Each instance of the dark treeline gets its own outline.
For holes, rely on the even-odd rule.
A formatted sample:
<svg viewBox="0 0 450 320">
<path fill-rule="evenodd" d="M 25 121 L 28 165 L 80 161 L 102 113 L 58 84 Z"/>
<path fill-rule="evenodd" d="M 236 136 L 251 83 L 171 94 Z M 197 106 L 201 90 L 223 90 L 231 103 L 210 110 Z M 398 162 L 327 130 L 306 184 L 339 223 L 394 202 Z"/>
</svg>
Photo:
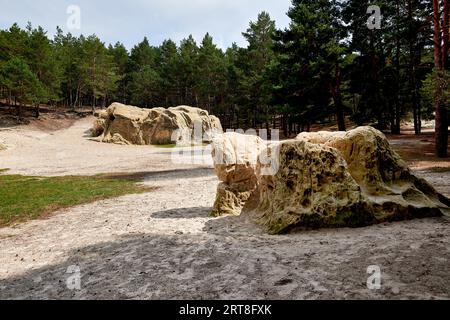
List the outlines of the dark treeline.
<svg viewBox="0 0 450 320">
<path fill-rule="evenodd" d="M 208 33 L 199 44 L 190 36 L 178 44 L 168 39 L 159 46 L 152 46 L 147 38 L 128 51 L 121 43 L 107 46 L 95 35 L 75 37 L 58 29 L 55 38 L 49 40 L 43 28 L 33 28 L 30 24 L 24 31 L 14 24 L 9 30 L 0 30 L 0 92 L 2 100 L 15 107 L 19 117 L 23 105 L 34 105 L 38 117 L 40 103 L 77 109 L 82 106 L 105 107 L 114 101 L 145 107 L 166 107 L 184 104 L 203 108 L 219 116 L 226 128 L 282 128 L 287 135 L 310 129 L 311 124 L 336 119 L 340 129 L 345 130 L 346 118 L 359 124 L 372 123 L 381 129 L 399 133 L 402 119 L 413 119 L 416 133 L 420 135 L 422 119 L 433 119 L 435 110 L 445 128 L 450 93 L 449 58 L 449 5 L 447 0 L 381 0 L 373 2 L 366 0 L 294 0 L 288 15 L 292 20 L 288 29 L 278 30 L 268 13 L 262 12 L 243 34 L 248 43 L 246 49 L 233 45 L 225 51 L 217 47 Z M 373 3 L 381 8 L 382 18 L 380 29 L 370 29 L 367 24 L 370 15 L 367 10 Z"/>
</svg>

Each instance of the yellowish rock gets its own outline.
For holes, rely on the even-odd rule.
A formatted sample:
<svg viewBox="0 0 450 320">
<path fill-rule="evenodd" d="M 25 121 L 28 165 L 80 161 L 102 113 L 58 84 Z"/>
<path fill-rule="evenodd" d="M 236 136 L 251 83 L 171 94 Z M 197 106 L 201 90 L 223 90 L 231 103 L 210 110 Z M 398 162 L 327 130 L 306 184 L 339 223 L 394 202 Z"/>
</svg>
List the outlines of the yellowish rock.
<svg viewBox="0 0 450 320">
<path fill-rule="evenodd" d="M 270 233 L 283 233 L 291 231 L 297 228 L 311 228 L 337 226 L 360 226 L 375 223 L 371 209 L 361 191 L 359 186 L 348 171 L 347 164 L 338 151 L 332 148 L 301 141 L 292 140 L 281 143 L 280 148 L 279 170 L 274 176 L 258 176 L 258 191 L 259 201 L 256 208 L 246 208 L 246 210 L 256 209 L 259 221 L 267 228 Z"/>
<path fill-rule="evenodd" d="M 102 142 L 122 144 L 149 145 L 159 145 L 176 143 L 182 145 L 198 144 L 204 142 L 210 142 L 215 135 L 223 132 L 220 122 L 216 117 L 212 117 L 204 110 L 187 106 L 183 106 L 166 109 L 162 108 L 144 109 L 117 103 L 113 103 L 106 111 L 106 113 L 99 113 L 96 122 L 92 131 L 96 133 L 100 132 L 103 126 L 103 131 L 97 139 Z"/>
<path fill-rule="evenodd" d="M 243 207 L 257 187 L 257 181 L 256 172 L 258 156 L 265 145 L 262 139 L 256 136 L 233 133 L 226 133 L 213 139 L 212 146 L 212 154 L 215 166 L 215 170 L 218 177 L 221 182 L 219 185 L 214 206 L 213 215 L 218 216 L 230 214 L 235 215 L 239 215 Z"/>
<path fill-rule="evenodd" d="M 277 155 L 277 170 L 271 175 L 262 172 L 267 166 L 266 162 L 260 161 L 267 156 L 260 142 L 247 141 L 248 156 L 243 151 L 238 158 L 234 154 L 234 144 L 242 138 L 235 136 L 231 139 L 226 139 L 223 150 L 231 160 L 224 166 L 216 162 L 216 171 L 220 180 L 226 183 L 219 186 L 215 208 L 220 207 L 223 213 L 250 214 L 272 234 L 285 233 L 301 229 L 331 227 L 359 227 L 378 223 L 418 218 L 439 216 L 450 213 L 450 200 L 436 191 L 429 183 L 413 174 L 406 164 L 392 148 L 384 134 L 371 127 L 362 127 L 351 131 L 333 133 L 325 132 L 301 134 L 295 139 L 268 146 L 268 154 Z M 256 165 L 246 165 L 247 171 L 232 166 L 232 159 L 252 157 L 256 149 L 260 153 Z M 235 184 L 239 176 L 256 178 L 256 182 L 245 185 L 241 183 L 237 192 Z M 242 172 L 235 174 L 238 169 Z"/>
<path fill-rule="evenodd" d="M 102 118 L 97 118 L 94 122 L 93 126 L 91 130 L 91 133 L 93 137 L 98 137 L 104 133 L 106 125 L 106 120 Z"/>
</svg>

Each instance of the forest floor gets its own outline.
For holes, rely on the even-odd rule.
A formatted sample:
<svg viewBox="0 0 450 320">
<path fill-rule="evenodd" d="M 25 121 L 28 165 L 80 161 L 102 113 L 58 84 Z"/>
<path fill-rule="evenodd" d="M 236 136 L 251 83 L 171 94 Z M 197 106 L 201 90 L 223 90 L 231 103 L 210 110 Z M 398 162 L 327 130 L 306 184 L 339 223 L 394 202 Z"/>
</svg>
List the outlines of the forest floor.
<svg viewBox="0 0 450 320">
<path fill-rule="evenodd" d="M 121 146 L 97 143 L 89 139 L 88 131 L 93 118 L 87 117 L 72 121 L 63 119 L 62 123 L 0 128 L 0 139 L 9 147 L 0 153 L 0 168 L 9 168 L 8 174 L 43 176 L 89 175 L 105 173 L 140 177 L 146 187 L 155 187 L 151 193 L 129 195 L 64 209 L 47 218 L 0 229 L 0 299 L 365 299 L 450 299 L 450 219 L 445 217 L 383 224 L 360 229 L 338 229 L 311 231 L 291 235 L 269 236 L 243 217 L 210 218 L 210 213 L 218 182 L 211 163 L 197 164 L 176 164 L 171 161 L 172 150 L 142 146 Z M 441 192 L 450 197 L 450 160 L 440 161 L 432 156 L 432 136 L 426 133 L 418 139 L 412 135 L 390 136 L 391 142 L 418 174 L 429 180 Z M 382 286 L 380 290 L 368 290 L 367 285 L 367 268 L 372 265 L 380 266 L 382 273 Z M 66 284 L 79 274 L 72 271 L 79 270 L 81 279 L 79 291 Z"/>
</svg>

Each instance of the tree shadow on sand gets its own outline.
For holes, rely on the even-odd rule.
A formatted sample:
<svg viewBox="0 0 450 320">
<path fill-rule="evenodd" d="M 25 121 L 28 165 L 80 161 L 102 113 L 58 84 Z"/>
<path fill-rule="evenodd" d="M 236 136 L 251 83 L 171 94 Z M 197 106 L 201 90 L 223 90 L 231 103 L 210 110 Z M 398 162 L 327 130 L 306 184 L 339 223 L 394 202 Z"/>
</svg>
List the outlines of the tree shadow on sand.
<svg viewBox="0 0 450 320">
<path fill-rule="evenodd" d="M 160 181 L 171 180 L 182 177 L 183 178 L 190 178 L 211 177 L 215 177 L 214 169 L 208 168 L 190 168 L 188 169 L 176 169 L 172 170 L 150 171 L 146 171 L 131 173 L 126 173 L 108 174 L 108 177 L 115 179 L 140 180 L 145 180 Z"/>
<path fill-rule="evenodd" d="M 212 211 L 212 207 L 193 207 L 191 208 L 179 208 L 175 209 L 156 212 L 151 214 L 151 218 L 162 219 L 187 219 L 204 218 L 209 218 Z"/>
<path fill-rule="evenodd" d="M 222 242 L 208 241 L 197 235 L 139 235 L 120 237 L 117 241 L 98 244 L 71 251 L 67 260 L 59 264 L 48 266 L 30 271 L 18 277 L 0 280 L 0 299 L 215 299 L 232 297 L 243 298 L 265 298 L 264 294 L 258 290 L 259 285 L 245 286 L 261 277 L 261 275 L 250 274 L 248 270 L 249 261 L 241 257 L 242 253 L 237 250 L 229 250 Z M 73 283 L 75 274 L 66 272 L 72 267 L 72 271 L 79 268 L 81 279 L 81 290 L 70 290 L 66 282 Z"/>
<path fill-rule="evenodd" d="M 67 259 L 59 263 L 32 270 L 18 276 L 0 280 L 0 299 L 337 299 L 394 299 L 403 298 L 450 297 L 450 275 L 448 271 L 449 252 L 446 247 L 450 237 L 443 219 L 428 219 L 428 230 L 426 236 L 420 234 L 421 222 L 375 226 L 370 228 L 314 231 L 286 236 L 273 236 L 231 231 L 241 228 L 234 217 L 210 219 L 205 227 L 210 232 L 190 234 L 136 234 L 118 237 L 113 241 L 73 249 L 66 254 Z M 366 268 L 370 265 L 381 265 L 383 274 L 382 290 L 368 290 L 366 284 L 368 276 Z M 73 266 L 80 269 L 81 290 L 71 290 L 66 286 L 78 275 L 67 272 Z M 207 208 L 200 208 L 204 214 Z"/>
</svg>

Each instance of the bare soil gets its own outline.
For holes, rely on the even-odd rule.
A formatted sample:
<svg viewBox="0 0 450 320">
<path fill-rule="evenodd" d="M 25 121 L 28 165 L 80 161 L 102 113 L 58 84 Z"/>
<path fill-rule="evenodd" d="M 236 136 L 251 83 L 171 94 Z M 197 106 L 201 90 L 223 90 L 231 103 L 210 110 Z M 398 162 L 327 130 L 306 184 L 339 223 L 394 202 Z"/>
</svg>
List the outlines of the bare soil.
<svg viewBox="0 0 450 320">
<path fill-rule="evenodd" d="M 77 120 L 72 126 L 55 132 L 26 126 L 0 130 L 0 140 L 6 142 L 8 149 L 0 152 L 0 168 L 9 168 L 11 173 L 46 176 L 109 173 L 142 177 L 145 185 L 159 188 L 151 193 L 125 196 L 63 210 L 45 220 L 36 220 L 10 228 L 0 228 L 0 298 L 7 299 L 366 299 L 450 299 L 450 219 L 445 217 L 385 224 L 357 229 L 338 229 L 311 231 L 282 236 L 268 236 L 245 217 L 210 218 L 210 214 L 218 181 L 210 163 L 195 165 L 171 163 L 171 150 L 149 147 L 108 145 L 89 140 L 88 131 L 92 118 Z M 429 159 L 430 166 L 415 165 L 418 160 L 407 159 L 417 172 L 431 182 L 443 193 L 450 197 L 450 171 L 435 169 L 434 160 Z M 380 290 L 368 290 L 367 285 L 367 267 L 378 264 L 382 272 L 382 286 Z M 67 273 L 70 266 L 80 267 L 81 290 L 71 290 L 66 283 L 77 274 Z M 413 150 L 419 141 L 393 137 L 393 145 L 399 150 Z M 450 167 L 449 161 L 439 161 L 438 168 Z M 430 148 L 428 139 L 422 147 Z"/>
</svg>

